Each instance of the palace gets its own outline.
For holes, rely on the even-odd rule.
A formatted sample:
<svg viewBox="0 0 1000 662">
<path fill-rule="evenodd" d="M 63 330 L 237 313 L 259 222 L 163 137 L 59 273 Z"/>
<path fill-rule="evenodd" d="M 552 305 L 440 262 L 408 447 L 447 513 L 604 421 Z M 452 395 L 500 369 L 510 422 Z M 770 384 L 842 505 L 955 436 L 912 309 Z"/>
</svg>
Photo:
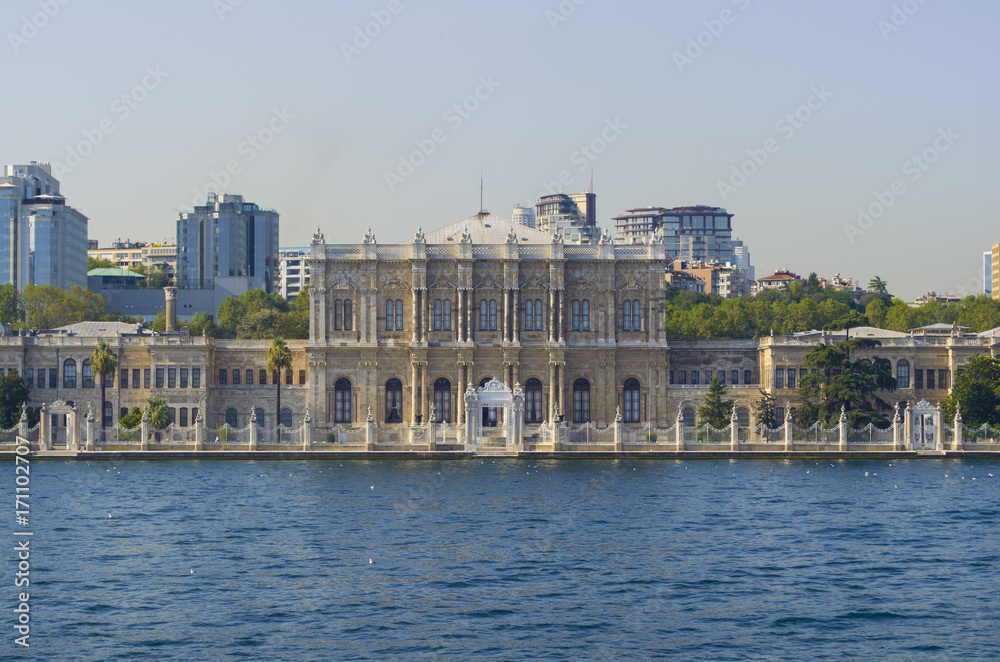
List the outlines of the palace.
<svg viewBox="0 0 1000 662">
<path fill-rule="evenodd" d="M 795 390 L 804 372 L 804 357 L 815 344 L 843 341 L 847 332 L 815 332 L 754 340 L 667 340 L 664 325 L 665 276 L 673 260 L 657 237 L 639 244 L 615 245 L 607 233 L 591 245 L 564 244 L 558 236 L 483 213 L 425 235 L 419 228 L 410 244 L 379 244 L 370 229 L 359 244 L 328 244 L 318 228 L 305 257 L 311 275 L 309 340 L 288 340 L 294 364 L 280 376 L 267 374 L 265 354 L 270 341 L 211 339 L 176 332 L 176 289 L 166 288 L 167 333 L 157 334 L 136 325 L 91 321 L 56 330 L 8 332 L 0 337 L 0 368 L 26 377 L 33 408 L 58 404 L 58 411 L 93 412 L 96 426 L 110 428 L 133 407 L 142 407 L 150 396 L 167 399 L 176 428 L 195 426 L 243 428 L 253 419 L 262 429 L 297 428 L 305 421 L 319 430 L 357 430 L 374 423 L 381 437 L 399 439 L 431 421 L 459 431 L 466 422 L 469 393 L 499 385 L 515 396 L 525 431 L 562 421 L 570 428 L 608 428 L 618 420 L 626 429 L 669 428 L 679 419 L 690 428 L 714 374 L 727 384 L 740 428 L 756 426 L 754 407 L 762 389 L 775 395 L 779 421 L 801 401 Z M 959 326 L 937 325 L 905 334 L 867 328 L 850 330 L 850 336 L 876 337 L 882 344 L 873 354 L 891 360 L 899 388 L 891 397 L 901 402 L 940 401 L 948 394 L 955 374 L 972 354 L 996 354 L 995 331 L 977 335 Z M 108 341 L 117 355 L 119 370 L 105 381 L 105 402 L 88 358 L 101 338 Z M 504 427 L 505 409 L 482 405 L 468 428 L 485 437 Z M 66 417 L 52 416 L 51 429 L 68 425 Z M 276 380 L 280 381 L 281 411 L 276 413 Z"/>
</svg>

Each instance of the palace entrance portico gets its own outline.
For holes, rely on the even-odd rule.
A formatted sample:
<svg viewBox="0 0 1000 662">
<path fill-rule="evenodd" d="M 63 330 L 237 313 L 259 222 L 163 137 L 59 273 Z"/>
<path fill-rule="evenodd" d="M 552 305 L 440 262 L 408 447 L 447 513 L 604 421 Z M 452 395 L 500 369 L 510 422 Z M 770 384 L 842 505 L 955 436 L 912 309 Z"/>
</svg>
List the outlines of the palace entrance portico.
<svg viewBox="0 0 1000 662">
<path fill-rule="evenodd" d="M 523 447 L 524 392 L 519 383 L 512 390 L 499 380 L 493 379 L 477 389 L 470 385 L 464 394 L 465 406 L 465 450 L 478 452 L 483 450 L 484 431 L 490 438 L 503 439 L 503 449 L 509 452 L 520 451 Z M 500 428 L 486 428 L 483 420 L 500 422 Z M 489 434 L 493 430 L 497 430 L 499 434 Z"/>
<path fill-rule="evenodd" d="M 940 451 L 944 449 L 944 434 L 943 415 L 939 404 L 936 408 L 924 399 L 905 410 L 905 422 L 906 446 L 907 450 L 933 450 Z"/>
</svg>

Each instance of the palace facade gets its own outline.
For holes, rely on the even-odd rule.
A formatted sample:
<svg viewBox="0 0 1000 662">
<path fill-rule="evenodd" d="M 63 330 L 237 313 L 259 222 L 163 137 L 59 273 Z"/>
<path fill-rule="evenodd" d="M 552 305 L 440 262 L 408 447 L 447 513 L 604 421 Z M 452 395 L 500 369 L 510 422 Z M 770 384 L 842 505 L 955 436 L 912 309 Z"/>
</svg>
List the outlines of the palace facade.
<svg viewBox="0 0 1000 662">
<path fill-rule="evenodd" d="M 812 332 L 785 337 L 721 341 L 667 340 L 664 327 L 665 274 L 673 258 L 655 238 L 646 244 L 615 245 L 607 234 L 591 245 L 562 244 L 560 238 L 488 214 L 481 214 L 426 235 L 419 229 L 410 244 L 379 244 L 370 230 L 360 244 L 328 244 L 318 229 L 306 258 L 311 274 L 310 339 L 287 341 L 293 356 L 293 367 L 278 376 L 267 374 L 265 353 L 271 341 L 211 339 L 175 333 L 156 334 L 136 325 L 91 321 L 56 330 L 8 332 L 0 337 L 0 368 L 26 377 L 33 409 L 52 402 L 66 403 L 108 427 L 152 396 L 166 398 L 178 427 L 191 426 L 200 416 L 206 426 L 245 427 L 253 414 L 262 427 L 299 426 L 308 412 L 312 425 L 325 429 L 362 427 L 370 415 L 379 429 L 407 429 L 432 420 L 457 426 L 465 423 L 464 393 L 494 380 L 523 390 L 525 427 L 563 419 L 570 427 L 611 425 L 619 414 L 626 428 L 668 428 L 679 418 L 692 427 L 709 381 L 716 374 L 728 385 L 742 427 L 755 425 L 754 405 L 763 389 L 775 395 L 779 418 L 800 402 L 796 390 L 808 351 L 817 344 L 843 341 L 847 333 Z M 899 388 L 891 397 L 895 402 L 940 401 L 949 393 L 955 374 L 972 354 L 996 355 L 995 331 L 977 335 L 959 327 L 939 325 L 903 334 L 875 329 L 852 329 L 850 335 L 876 337 L 883 344 L 871 353 L 891 360 Z M 106 380 L 106 402 L 88 360 L 100 338 L 108 341 L 118 356 L 119 370 Z M 502 425 L 494 408 L 481 411 L 483 428 Z M 276 379 L 280 381 L 282 410 L 275 414 Z M 167 296 L 168 318 L 176 316 Z"/>
</svg>

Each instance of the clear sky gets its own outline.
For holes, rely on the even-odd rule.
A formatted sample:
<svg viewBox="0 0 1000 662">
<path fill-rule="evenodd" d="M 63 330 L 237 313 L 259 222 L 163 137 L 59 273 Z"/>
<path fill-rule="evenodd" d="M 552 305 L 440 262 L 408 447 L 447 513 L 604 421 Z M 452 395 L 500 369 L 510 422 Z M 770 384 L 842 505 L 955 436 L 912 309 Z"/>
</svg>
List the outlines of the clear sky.
<svg viewBox="0 0 1000 662">
<path fill-rule="evenodd" d="M 508 219 L 515 204 L 531 204 L 547 190 L 584 191 L 593 167 L 600 225 L 627 209 L 642 206 L 719 205 L 734 213 L 734 234 L 749 243 L 759 277 L 780 268 L 867 280 L 877 273 L 903 298 L 979 287 L 981 253 L 1000 238 L 992 205 L 1000 131 L 997 120 L 1000 4 L 984 0 L 862 0 L 564 1 L 382 0 L 347 2 L 240 0 L 6 0 L 2 17 L 2 163 L 44 160 L 60 164 L 64 195 L 91 218 L 90 235 L 105 245 L 118 237 L 154 241 L 173 237 L 175 216 L 216 184 L 282 214 L 281 245 L 305 245 L 317 224 L 330 242 L 358 242 L 370 225 L 380 242 L 410 240 L 418 225 L 428 231 L 478 212 L 480 168 L 485 169 L 485 208 Z"/>
</svg>

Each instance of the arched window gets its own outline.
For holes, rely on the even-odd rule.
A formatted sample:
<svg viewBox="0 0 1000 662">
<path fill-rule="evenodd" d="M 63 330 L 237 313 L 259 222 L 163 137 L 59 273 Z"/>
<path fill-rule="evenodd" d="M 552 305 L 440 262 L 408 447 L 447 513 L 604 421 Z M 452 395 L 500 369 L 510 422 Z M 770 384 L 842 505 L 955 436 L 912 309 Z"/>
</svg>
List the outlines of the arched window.
<svg viewBox="0 0 1000 662">
<path fill-rule="evenodd" d="M 401 299 L 397 299 L 395 305 L 395 328 L 397 331 L 401 331 L 404 329 L 403 318 L 403 302 Z"/>
<path fill-rule="evenodd" d="M 443 305 L 441 299 L 435 299 L 433 306 L 433 330 L 438 331 L 442 330 L 443 326 Z"/>
<path fill-rule="evenodd" d="M 225 415 L 225 424 L 232 428 L 236 428 L 238 424 L 238 417 L 237 412 L 235 408 L 227 408 Z"/>
<path fill-rule="evenodd" d="M 348 423 L 352 422 L 351 400 L 352 400 L 351 382 L 343 377 L 335 382 L 335 423 Z"/>
<path fill-rule="evenodd" d="M 76 361 L 73 359 L 65 359 L 63 367 L 64 371 L 63 378 L 63 388 L 76 388 Z"/>
<path fill-rule="evenodd" d="M 258 372 L 258 384 L 263 386 L 267 384 L 267 375 L 266 370 L 260 369 Z"/>
<path fill-rule="evenodd" d="M 535 330 L 544 330 L 543 319 L 543 308 L 541 299 L 535 299 L 535 309 L 534 313 L 535 319 Z"/>
<path fill-rule="evenodd" d="M 254 375 L 253 370 L 249 369 L 245 373 L 246 381 L 246 385 L 251 386 L 254 384 Z"/>
<path fill-rule="evenodd" d="M 498 424 L 497 408 L 493 407 L 481 407 L 482 417 L 482 427 L 487 428 L 496 428 Z M 479 386 L 481 388 L 485 386 L 493 377 L 485 377 L 480 381 Z"/>
<path fill-rule="evenodd" d="M 639 381 L 633 378 L 626 381 L 624 385 L 624 422 L 640 422 L 640 386 Z"/>
<path fill-rule="evenodd" d="M 908 360 L 899 360 L 897 363 L 897 388 L 909 388 L 910 384 L 910 368 Z"/>
<path fill-rule="evenodd" d="M 737 408 L 737 423 L 739 427 L 743 428 L 747 428 L 750 426 L 750 422 L 749 413 L 748 409 L 744 407 Z"/>
<path fill-rule="evenodd" d="M 590 331 L 590 305 L 589 300 L 583 300 L 581 307 L 581 331 Z"/>
<path fill-rule="evenodd" d="M 479 330 L 488 330 L 488 302 L 484 299 L 480 301 L 479 314 Z"/>
<path fill-rule="evenodd" d="M 573 392 L 573 423 L 585 423 L 590 421 L 590 384 L 588 380 L 581 378 L 574 381 Z"/>
<path fill-rule="evenodd" d="M 105 428 L 110 428 L 113 424 L 113 404 L 109 401 L 105 401 L 103 406 L 102 417 L 102 426 Z"/>
<path fill-rule="evenodd" d="M 695 413 L 693 408 L 688 407 L 683 410 L 682 415 L 682 422 L 685 427 L 695 427 Z"/>
<path fill-rule="evenodd" d="M 188 408 L 181 408 L 180 411 L 179 425 L 182 427 L 188 427 Z"/>
<path fill-rule="evenodd" d="M 444 378 L 440 378 L 434 382 L 434 394 L 435 422 L 451 422 L 451 406 L 452 398 L 450 381 Z"/>
<path fill-rule="evenodd" d="M 241 371 L 237 369 L 232 370 L 232 385 L 240 385 L 241 379 Z"/>
<path fill-rule="evenodd" d="M 395 312 L 395 305 L 393 300 L 387 300 L 385 306 L 385 330 L 390 331 L 394 330 Z"/>
<path fill-rule="evenodd" d="M 451 303 L 450 299 L 445 299 L 443 302 L 443 317 L 442 326 L 443 330 L 449 331 L 452 329 L 451 314 Z"/>
<path fill-rule="evenodd" d="M 623 318 L 622 327 L 623 331 L 632 331 L 632 307 L 630 301 L 624 301 L 622 308 L 622 320 Z"/>
<path fill-rule="evenodd" d="M 543 419 L 542 410 L 542 392 L 543 388 L 540 380 L 536 378 L 531 378 L 526 382 L 525 389 L 525 423 L 541 423 Z"/>
<path fill-rule="evenodd" d="M 337 298 L 334 303 L 334 330 L 343 330 L 343 301 Z"/>
<path fill-rule="evenodd" d="M 489 300 L 489 330 L 493 331 L 497 330 L 497 304 L 496 300 Z"/>
<path fill-rule="evenodd" d="M 89 359 L 85 359 L 82 364 L 82 388 L 93 388 L 95 385 L 93 378 L 93 371 L 91 363 Z M 136 382 L 133 388 L 138 388 L 138 382 Z"/>
<path fill-rule="evenodd" d="M 386 382 L 385 391 L 386 414 L 385 419 L 387 423 L 398 423 L 402 421 L 403 403 L 403 390 L 401 380 L 393 378 Z"/>
<path fill-rule="evenodd" d="M 525 317 L 524 326 L 525 330 L 530 331 L 534 330 L 534 301 L 529 299 L 525 303 Z"/>
<path fill-rule="evenodd" d="M 256 423 L 258 426 L 265 427 L 265 413 L 263 409 L 258 407 L 253 409 L 256 419 Z"/>
<path fill-rule="evenodd" d="M 571 330 L 576 331 L 581 331 L 581 302 L 578 300 L 572 300 L 572 307 Z"/>
<path fill-rule="evenodd" d="M 288 428 L 292 428 L 292 411 L 288 408 L 282 408 L 280 414 L 280 425 Z"/>
<path fill-rule="evenodd" d="M 343 315 L 344 321 L 343 326 L 344 330 L 348 331 L 352 330 L 353 322 L 353 304 L 351 299 L 345 299 L 343 305 Z"/>
<path fill-rule="evenodd" d="M 634 300 L 632 303 L 632 331 L 642 331 L 642 314 L 639 300 Z"/>
</svg>

